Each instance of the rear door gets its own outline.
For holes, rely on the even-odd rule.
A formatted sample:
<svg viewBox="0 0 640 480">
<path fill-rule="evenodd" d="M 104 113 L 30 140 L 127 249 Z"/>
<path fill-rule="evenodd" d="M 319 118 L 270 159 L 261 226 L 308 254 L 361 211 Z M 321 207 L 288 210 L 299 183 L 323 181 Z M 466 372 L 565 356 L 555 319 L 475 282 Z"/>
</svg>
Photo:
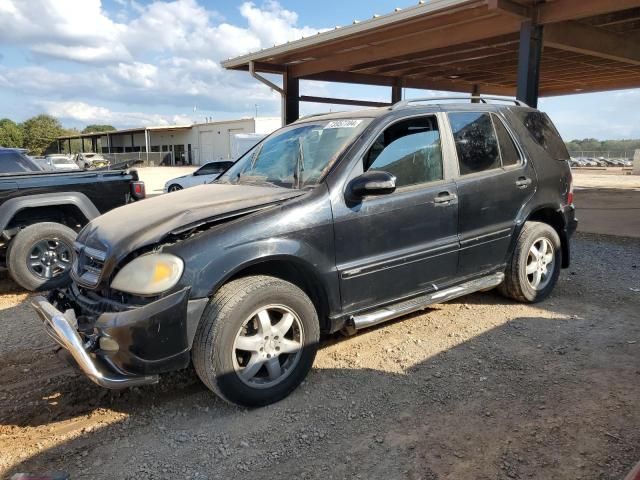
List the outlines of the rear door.
<svg viewBox="0 0 640 480">
<path fill-rule="evenodd" d="M 531 165 L 526 161 L 522 151 L 501 117 L 495 113 L 466 111 L 448 113 L 458 160 L 459 174 L 456 180 L 459 199 L 458 227 L 460 242 L 458 277 L 474 276 L 504 265 L 518 213 L 535 192 L 535 174 Z"/>
<path fill-rule="evenodd" d="M 343 309 L 350 313 L 417 293 L 436 289 L 437 284 L 449 280 L 456 275 L 458 248 L 456 186 L 443 155 L 442 145 L 438 117 L 433 114 L 397 121 L 378 135 L 352 173 L 352 178 L 368 170 L 381 170 L 394 174 L 397 179 L 397 190 L 391 194 L 367 197 L 354 205 L 345 202 L 343 192 L 332 196 L 336 245 L 336 261 L 340 279 Z"/>
</svg>

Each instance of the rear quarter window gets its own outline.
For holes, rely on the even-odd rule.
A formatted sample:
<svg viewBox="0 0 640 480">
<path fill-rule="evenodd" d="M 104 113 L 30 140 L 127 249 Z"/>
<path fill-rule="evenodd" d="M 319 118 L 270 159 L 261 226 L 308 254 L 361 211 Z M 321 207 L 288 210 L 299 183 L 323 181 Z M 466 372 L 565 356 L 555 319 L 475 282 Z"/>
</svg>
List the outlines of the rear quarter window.
<svg viewBox="0 0 640 480">
<path fill-rule="evenodd" d="M 567 148 L 554 125 L 548 116 L 542 112 L 534 111 L 523 111 L 517 113 L 519 117 L 537 144 L 544 148 L 550 156 L 558 160 L 569 160 L 570 157 Z"/>
</svg>

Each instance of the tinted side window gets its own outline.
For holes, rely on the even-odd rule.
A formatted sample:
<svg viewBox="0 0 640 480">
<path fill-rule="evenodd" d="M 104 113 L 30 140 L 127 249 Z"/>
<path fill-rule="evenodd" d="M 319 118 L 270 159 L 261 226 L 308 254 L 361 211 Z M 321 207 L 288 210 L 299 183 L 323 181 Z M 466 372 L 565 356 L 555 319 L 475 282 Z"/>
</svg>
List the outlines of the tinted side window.
<svg viewBox="0 0 640 480">
<path fill-rule="evenodd" d="M 547 151 L 549 155 L 558 160 L 568 160 L 570 157 L 568 153 L 567 148 L 549 117 L 544 113 L 536 111 L 526 111 L 517 113 L 535 141 Z"/>
<path fill-rule="evenodd" d="M 16 173 L 36 171 L 40 171 L 42 169 L 28 158 L 20 153 L 15 151 L 0 151 L 0 173 Z"/>
<path fill-rule="evenodd" d="M 517 165 L 521 160 L 519 152 L 511 136 L 501 120 L 494 116 L 494 124 L 499 142 L 502 161 L 502 165 L 504 166 Z"/>
<path fill-rule="evenodd" d="M 461 175 L 471 174 L 501 167 L 498 145 L 490 114 L 474 112 L 460 112 L 458 113 L 450 113 L 449 117 L 455 141 Z"/>
<path fill-rule="evenodd" d="M 199 175 L 208 175 L 213 174 L 220 173 L 225 169 L 221 167 L 221 165 L 214 163 L 210 163 L 212 164 L 207 164 L 202 167 L 197 171 Z"/>
<path fill-rule="evenodd" d="M 440 137 L 436 117 L 427 117 L 412 119 L 396 123 L 385 130 L 376 140 L 364 159 L 364 170 L 380 170 L 388 172 L 396 176 L 397 180 L 396 185 L 400 187 L 425 183 L 443 179 L 443 170 Z"/>
</svg>

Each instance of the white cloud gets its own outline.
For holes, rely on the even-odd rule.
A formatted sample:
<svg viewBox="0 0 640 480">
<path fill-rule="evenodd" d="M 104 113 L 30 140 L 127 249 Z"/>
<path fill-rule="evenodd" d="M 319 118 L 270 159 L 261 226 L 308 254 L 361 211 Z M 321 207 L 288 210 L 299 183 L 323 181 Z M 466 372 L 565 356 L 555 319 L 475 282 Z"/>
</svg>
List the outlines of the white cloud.
<svg viewBox="0 0 640 480">
<path fill-rule="evenodd" d="M 261 114 L 277 114 L 279 107 L 278 96 L 246 74 L 226 71 L 219 65 L 220 60 L 316 33 L 318 28 L 297 25 L 298 15 L 271 0 L 259 6 L 251 2 L 241 3 L 239 10 L 244 22 L 240 25 L 234 25 L 224 20 L 218 12 L 209 10 L 195 0 L 154 1 L 144 4 L 129 0 L 120 0 L 115 12 L 107 12 L 99 0 L 0 0 L 0 42 L 31 53 L 29 66 L 11 67 L 0 65 L 0 85 L 5 91 L 18 92 L 35 106 L 54 101 L 56 105 L 75 106 L 67 118 L 82 119 L 82 112 L 95 116 L 106 113 L 97 107 L 92 112 L 85 108 L 94 104 L 122 104 L 121 112 L 128 110 L 132 104 L 140 106 L 139 110 L 187 111 L 197 104 L 199 111 L 248 113 L 258 102 Z"/>
<path fill-rule="evenodd" d="M 10 44 L 27 45 L 33 52 L 41 55 L 83 62 L 113 60 L 115 55 L 120 55 L 126 59 L 131 56 L 124 46 L 113 42 L 113 39 L 118 39 L 125 29 L 125 25 L 116 23 L 109 18 L 102 9 L 100 0 L 29 0 L 1 0 L 0 5 L 0 41 Z"/>
<path fill-rule="evenodd" d="M 117 123 L 120 127 L 153 126 L 175 125 L 192 124 L 192 119 L 185 115 L 169 115 L 151 114 L 140 112 L 133 112 L 113 111 L 107 108 L 95 106 L 82 102 L 46 102 L 41 102 L 40 106 L 49 114 L 61 119 L 85 124 L 96 123 Z"/>
</svg>

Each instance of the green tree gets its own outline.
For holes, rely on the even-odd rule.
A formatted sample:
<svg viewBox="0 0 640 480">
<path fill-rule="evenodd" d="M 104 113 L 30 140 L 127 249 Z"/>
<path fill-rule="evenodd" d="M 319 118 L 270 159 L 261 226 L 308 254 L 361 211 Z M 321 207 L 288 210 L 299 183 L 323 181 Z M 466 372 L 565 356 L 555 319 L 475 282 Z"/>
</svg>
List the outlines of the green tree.
<svg viewBox="0 0 640 480">
<path fill-rule="evenodd" d="M 19 148 L 23 147 L 24 137 L 24 133 L 22 127 L 11 120 L 6 118 L 0 120 L 0 146 L 6 147 Z"/>
<path fill-rule="evenodd" d="M 113 131 L 117 130 L 113 126 L 104 124 L 90 124 L 92 125 L 87 125 L 82 131 L 81 133 L 93 133 L 104 132 Z"/>
<path fill-rule="evenodd" d="M 28 149 L 31 154 L 36 155 L 40 155 L 57 150 L 56 138 L 64 134 L 64 130 L 57 119 L 49 115 L 41 114 L 27 120 L 23 123 L 24 133 L 24 147 Z"/>
</svg>

